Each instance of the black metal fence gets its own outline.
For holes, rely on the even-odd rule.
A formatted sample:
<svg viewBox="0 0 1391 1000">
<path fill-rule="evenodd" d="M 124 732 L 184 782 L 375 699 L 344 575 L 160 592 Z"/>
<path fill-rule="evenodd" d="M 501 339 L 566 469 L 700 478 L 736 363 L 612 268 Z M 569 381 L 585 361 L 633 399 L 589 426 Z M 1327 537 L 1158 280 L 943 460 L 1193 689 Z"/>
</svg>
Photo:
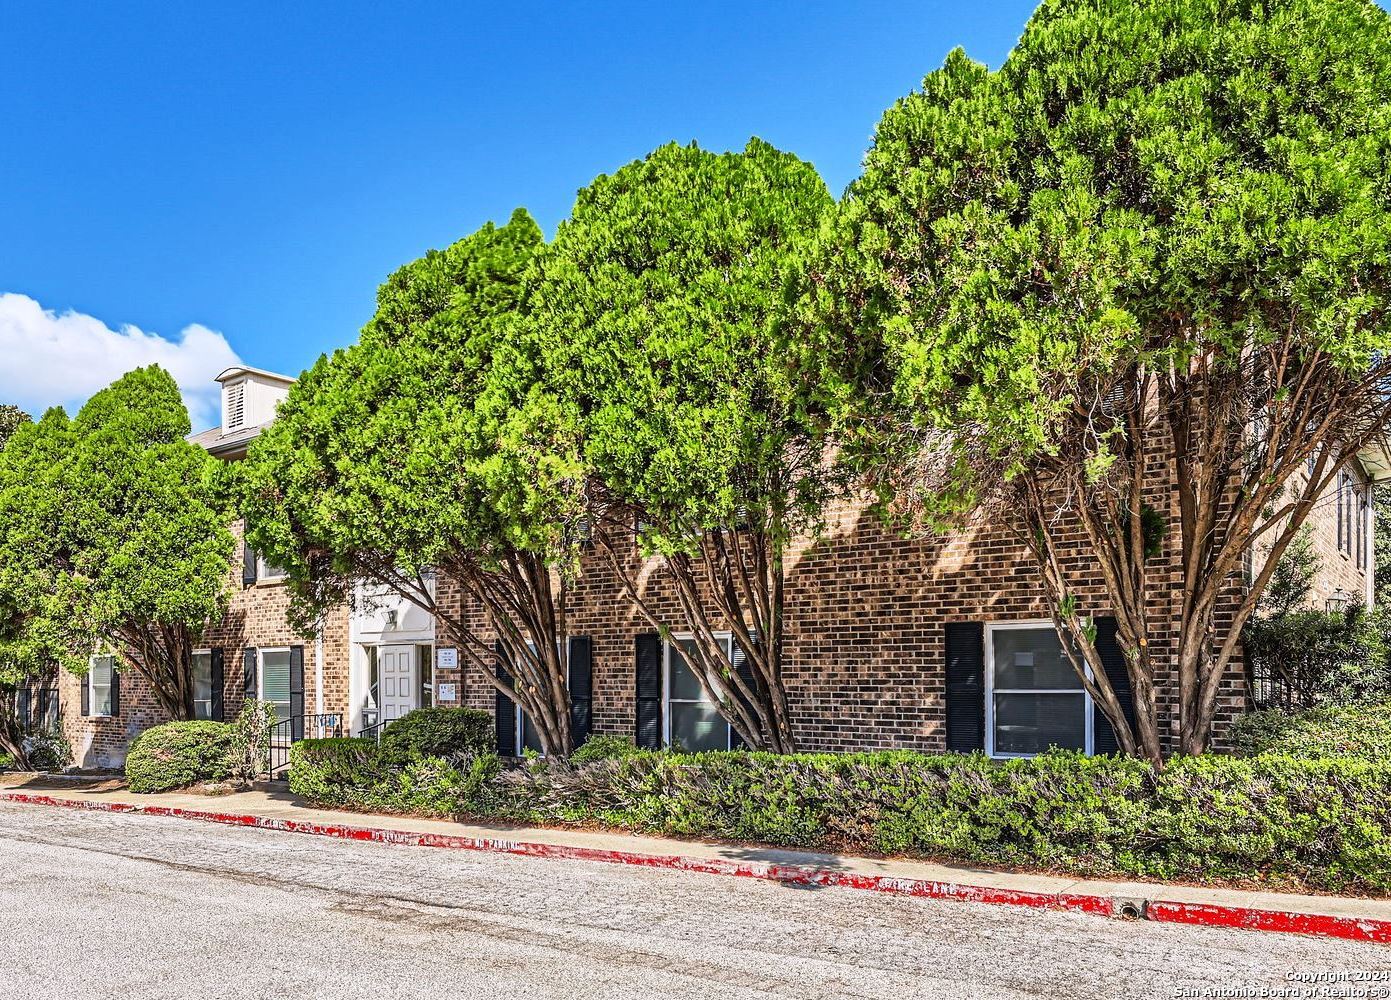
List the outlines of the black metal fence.
<svg viewBox="0 0 1391 1000">
<path fill-rule="evenodd" d="M 271 781 L 285 776 L 288 770 L 290 758 L 290 750 L 294 743 L 306 738 L 320 739 L 342 737 L 344 733 L 343 718 L 338 714 L 317 714 L 301 716 L 293 716 L 274 723 L 267 728 L 267 776 Z"/>
</svg>

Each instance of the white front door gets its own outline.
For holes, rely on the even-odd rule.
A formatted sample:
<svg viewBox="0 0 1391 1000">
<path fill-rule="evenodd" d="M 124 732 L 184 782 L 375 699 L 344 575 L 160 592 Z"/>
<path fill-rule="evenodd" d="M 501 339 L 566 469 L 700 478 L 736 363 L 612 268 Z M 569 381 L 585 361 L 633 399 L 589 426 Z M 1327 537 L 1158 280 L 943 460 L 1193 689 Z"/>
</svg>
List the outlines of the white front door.
<svg viewBox="0 0 1391 1000">
<path fill-rule="evenodd" d="M 400 718 L 418 707 L 420 690 L 416 674 L 416 651 L 413 645 L 378 647 L 378 656 L 380 691 L 380 721 L 387 722 Z"/>
</svg>

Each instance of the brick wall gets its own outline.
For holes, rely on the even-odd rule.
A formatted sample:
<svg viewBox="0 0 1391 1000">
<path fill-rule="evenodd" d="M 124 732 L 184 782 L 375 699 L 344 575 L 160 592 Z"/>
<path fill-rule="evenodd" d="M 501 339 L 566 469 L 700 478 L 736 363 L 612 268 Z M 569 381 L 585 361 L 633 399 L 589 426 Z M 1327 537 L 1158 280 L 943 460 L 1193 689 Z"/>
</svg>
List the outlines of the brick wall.
<svg viewBox="0 0 1391 1000">
<path fill-rule="evenodd" d="M 247 587 L 242 584 L 241 522 L 233 526 L 238 553 L 229 572 L 228 586 L 231 595 L 228 611 L 222 622 L 206 631 L 203 648 L 222 648 L 224 660 L 224 705 L 228 722 L 239 714 L 245 697 L 244 651 L 247 647 L 270 648 L 303 645 L 304 651 L 306 712 L 315 712 L 317 686 L 314 638 L 298 635 L 285 619 L 290 597 L 282 582 L 260 581 Z M 72 744 L 77 766 L 89 768 L 119 767 L 123 763 L 128 743 L 144 729 L 170 720 L 156 702 L 149 684 L 138 672 L 128 666 L 121 669 L 119 715 L 108 719 L 81 716 L 81 678 L 64 671 L 59 684 L 64 733 Z M 346 607 L 330 614 L 323 635 L 324 711 L 346 713 L 348 698 L 348 619 Z"/>
<path fill-rule="evenodd" d="M 955 621 L 1007 622 L 1047 617 L 1047 607 L 1030 557 L 1006 525 L 981 524 L 947 536 L 908 539 L 886 529 L 860 502 L 841 504 L 831 511 L 825 535 L 796 544 L 788 560 L 785 661 L 788 692 L 796 729 L 806 749 L 910 748 L 939 751 L 944 748 L 945 623 Z M 634 637 L 651 629 L 624 597 L 602 558 L 588 556 L 570 608 L 571 634 L 591 636 L 594 656 L 593 731 L 631 735 L 635 727 Z M 208 633 L 205 646 L 224 648 L 226 705 L 230 719 L 241 706 L 243 649 L 304 645 L 306 712 L 316 711 L 314 639 L 296 635 L 284 619 L 289 595 L 281 583 L 262 582 L 243 588 L 239 558 L 228 579 L 233 595 L 226 620 Z M 83 719 L 80 715 L 80 680 L 67 675 L 61 683 L 66 729 L 83 766 L 118 766 L 130 737 L 163 720 L 141 678 L 125 671 L 120 719 Z M 347 608 L 330 614 L 324 633 L 324 711 L 347 714 L 350 652 Z M 1322 504 L 1312 519 L 1326 570 L 1319 586 L 1361 594 L 1365 578 L 1351 557 L 1337 553 L 1333 504 Z M 1084 614 L 1105 615 L 1108 610 L 1092 559 L 1078 530 L 1070 533 L 1067 561 L 1086 582 L 1077 591 Z M 479 672 L 466 667 L 436 670 L 436 681 L 457 684 L 454 702 L 492 711 L 495 695 Z M 680 620 L 670 582 L 655 559 L 643 566 L 645 594 L 674 623 Z M 1157 651 L 1169 655 L 1179 623 L 1175 588 L 1158 597 L 1151 616 L 1169 627 L 1158 630 Z M 1245 707 L 1244 684 L 1239 662 L 1224 680 L 1218 732 Z M 1172 538 L 1151 567 L 1157 579 L 1179 580 Z M 1160 708 L 1176 723 L 1174 677 L 1160 674 Z M 460 608 L 466 598 L 447 576 L 439 581 L 438 599 L 446 607 Z M 469 611 L 480 630 L 488 631 L 480 610 Z M 1234 576 L 1230 590 L 1234 597 L 1243 583 Z M 1332 538 L 1335 558 L 1327 556 L 1327 538 Z"/>
<path fill-rule="evenodd" d="M 1048 617 L 1048 608 L 1030 556 L 1006 525 L 981 525 L 947 536 L 908 539 L 886 529 L 861 501 L 834 508 L 826 534 L 794 546 L 787 568 L 785 672 L 794 725 L 806 750 L 905 748 L 936 751 L 945 749 L 945 624 L 954 621 L 1010 622 Z M 572 634 L 592 637 L 594 654 L 593 731 L 632 735 L 635 727 L 635 636 L 652 630 L 622 596 L 617 582 L 600 557 L 589 557 L 568 612 Z M 1067 561 L 1086 582 L 1077 591 L 1084 614 L 1103 615 L 1108 612 L 1101 583 L 1079 530 L 1069 534 Z M 440 671 L 440 679 L 461 684 L 461 703 L 491 711 L 495 697 L 479 671 Z M 645 595 L 674 622 L 680 621 L 671 584 L 655 559 L 643 566 Z M 1170 624 L 1157 632 L 1160 656 L 1170 651 L 1177 631 L 1176 591 L 1167 589 L 1152 610 L 1153 619 Z M 1244 708 L 1243 681 L 1238 663 L 1224 682 L 1219 729 Z M 1179 577 L 1173 544 L 1152 565 L 1157 579 Z M 1176 693 L 1172 676 L 1161 676 L 1161 701 L 1173 715 Z M 457 608 L 465 598 L 444 579 L 439 596 Z M 487 629 L 476 609 L 473 619 Z"/>
<path fill-rule="evenodd" d="M 1365 472 L 1355 464 L 1345 471 L 1349 477 L 1346 489 L 1340 494 L 1338 477 L 1322 494 L 1306 523 L 1317 565 L 1309 602 L 1312 607 L 1322 609 L 1337 591 L 1363 601 L 1369 600 L 1368 587 L 1373 565 L 1370 522 L 1364 521 L 1359 526 L 1358 521 L 1365 518 L 1370 504 L 1370 486 Z M 1259 571 L 1265 560 L 1265 548 L 1259 547 L 1252 557 L 1252 574 Z M 1344 518 L 1352 518 L 1345 526 L 1342 542 L 1339 535 L 1339 496 L 1345 501 Z M 1308 482 L 1307 474 L 1300 472 L 1296 477 L 1296 487 L 1303 488 Z"/>
</svg>

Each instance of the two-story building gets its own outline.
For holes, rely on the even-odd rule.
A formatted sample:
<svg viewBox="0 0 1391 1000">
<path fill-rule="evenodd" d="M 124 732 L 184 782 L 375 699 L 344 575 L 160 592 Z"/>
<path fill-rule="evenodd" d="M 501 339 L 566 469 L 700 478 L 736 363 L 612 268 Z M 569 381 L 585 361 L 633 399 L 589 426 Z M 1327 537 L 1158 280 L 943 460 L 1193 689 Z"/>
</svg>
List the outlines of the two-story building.
<svg viewBox="0 0 1391 1000">
<path fill-rule="evenodd" d="M 1114 737 L 1063 659 L 1031 559 L 1006 527 L 989 524 L 948 536 L 908 539 L 888 529 L 861 503 L 844 502 L 830 512 L 828 531 L 797 543 L 787 561 L 785 666 L 795 730 L 807 750 L 890 748 L 982 750 L 1000 756 L 1030 754 L 1054 745 L 1101 753 L 1114 748 Z M 233 594 L 226 618 L 209 630 L 194 660 L 199 717 L 233 719 L 247 697 L 275 704 L 282 741 L 331 733 L 355 734 L 426 704 L 470 705 L 496 714 L 499 751 L 513 755 L 536 742 L 520 712 L 449 648 L 437 645 L 433 621 L 412 603 L 364 588 L 309 636 L 297 634 L 287 620 L 289 597 L 279 569 L 243 545 L 229 582 Z M 570 607 L 573 693 L 582 703 L 583 730 L 630 735 L 647 747 L 676 742 L 689 749 L 727 748 L 732 735 L 685 666 L 679 644 L 665 646 L 627 600 L 601 558 L 587 558 Z M 84 679 L 65 674 L 60 681 L 61 720 L 81 767 L 118 767 L 133 736 L 164 719 L 138 676 L 103 658 Z M 1369 486 L 1391 470 L 1371 456 L 1343 472 L 1310 521 L 1320 564 L 1313 598 L 1320 604 L 1372 599 L 1373 535 Z M 191 438 L 221 460 L 237 461 L 271 420 L 294 379 L 240 365 L 220 374 L 222 425 Z M 1104 653 L 1120 663 L 1108 627 L 1099 573 L 1077 595 L 1101 626 Z M 1223 723 L 1248 708 L 1245 678 L 1235 670 L 1222 689 Z M 675 595 L 660 568 L 642 577 L 656 606 L 674 608 Z M 465 601 L 450 579 L 434 581 L 441 602 Z M 1084 568 L 1089 557 L 1079 540 L 1071 558 Z M 1178 617 L 1173 599 L 1158 612 Z"/>
</svg>

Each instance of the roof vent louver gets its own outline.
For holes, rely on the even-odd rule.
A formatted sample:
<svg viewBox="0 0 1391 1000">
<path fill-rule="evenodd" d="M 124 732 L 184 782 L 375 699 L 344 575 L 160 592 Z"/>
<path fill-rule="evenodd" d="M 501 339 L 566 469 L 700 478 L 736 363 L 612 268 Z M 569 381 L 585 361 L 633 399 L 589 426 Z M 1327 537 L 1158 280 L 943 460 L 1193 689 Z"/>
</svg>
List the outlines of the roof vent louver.
<svg viewBox="0 0 1391 1000">
<path fill-rule="evenodd" d="M 244 401 L 245 385 L 243 381 L 226 386 L 226 412 L 225 431 L 229 432 L 242 428 L 244 423 L 245 411 Z"/>
</svg>

